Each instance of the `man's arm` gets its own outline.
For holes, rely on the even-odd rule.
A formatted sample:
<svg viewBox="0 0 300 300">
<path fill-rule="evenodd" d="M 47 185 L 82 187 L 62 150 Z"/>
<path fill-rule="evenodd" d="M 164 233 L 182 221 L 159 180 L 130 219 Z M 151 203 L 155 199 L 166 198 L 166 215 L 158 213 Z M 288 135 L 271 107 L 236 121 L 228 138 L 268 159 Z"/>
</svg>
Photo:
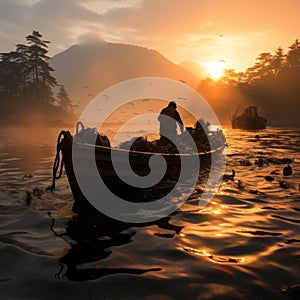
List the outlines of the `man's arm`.
<svg viewBox="0 0 300 300">
<path fill-rule="evenodd" d="M 157 121 L 161 121 L 162 112 L 164 111 L 161 111 L 157 119 L 159 120 Z"/>
<path fill-rule="evenodd" d="M 178 111 L 175 110 L 174 118 L 178 123 L 182 134 L 184 131 L 184 127 L 183 122 L 178 112 Z"/>
</svg>

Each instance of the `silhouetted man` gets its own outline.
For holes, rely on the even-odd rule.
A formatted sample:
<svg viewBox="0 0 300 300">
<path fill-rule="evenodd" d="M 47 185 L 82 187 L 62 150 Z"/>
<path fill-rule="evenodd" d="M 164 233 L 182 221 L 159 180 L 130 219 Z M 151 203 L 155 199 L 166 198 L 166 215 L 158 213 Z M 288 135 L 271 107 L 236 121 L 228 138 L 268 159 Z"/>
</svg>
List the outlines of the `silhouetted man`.
<svg viewBox="0 0 300 300">
<path fill-rule="evenodd" d="M 177 124 L 179 125 L 181 132 L 181 134 L 184 130 L 184 126 L 180 116 L 177 110 L 176 111 L 177 106 L 175 101 L 171 101 L 168 105 L 168 106 L 163 109 L 160 113 L 158 119 L 160 123 L 160 129 L 161 141 L 163 141 L 165 136 L 166 137 L 170 137 L 170 139 L 176 138 L 177 136 Z"/>
</svg>

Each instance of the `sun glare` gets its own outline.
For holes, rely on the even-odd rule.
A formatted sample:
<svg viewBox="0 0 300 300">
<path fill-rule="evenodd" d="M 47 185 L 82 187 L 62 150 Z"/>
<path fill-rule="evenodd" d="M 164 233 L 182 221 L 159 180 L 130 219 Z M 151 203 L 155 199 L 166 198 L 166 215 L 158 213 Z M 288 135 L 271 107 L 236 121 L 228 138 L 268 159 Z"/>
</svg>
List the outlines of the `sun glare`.
<svg viewBox="0 0 300 300">
<path fill-rule="evenodd" d="M 224 71 L 225 67 L 225 65 L 224 61 L 221 61 L 217 62 L 211 62 L 203 63 L 203 65 L 207 68 L 209 77 L 210 77 L 213 79 L 218 79 L 223 76 Z"/>
</svg>

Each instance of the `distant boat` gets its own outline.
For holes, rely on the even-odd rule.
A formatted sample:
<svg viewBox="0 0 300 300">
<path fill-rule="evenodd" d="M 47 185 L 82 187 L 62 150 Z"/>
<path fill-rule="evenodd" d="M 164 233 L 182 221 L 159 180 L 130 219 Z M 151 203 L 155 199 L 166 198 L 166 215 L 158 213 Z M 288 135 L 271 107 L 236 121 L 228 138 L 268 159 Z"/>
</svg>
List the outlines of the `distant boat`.
<svg viewBox="0 0 300 300">
<path fill-rule="evenodd" d="M 265 129 L 267 125 L 267 120 L 261 116 L 258 115 L 258 108 L 255 106 L 249 106 L 244 110 L 243 114 L 239 115 L 237 115 L 237 111 L 234 115 L 231 120 L 233 130 L 234 129 L 255 130 L 258 130 Z"/>
</svg>

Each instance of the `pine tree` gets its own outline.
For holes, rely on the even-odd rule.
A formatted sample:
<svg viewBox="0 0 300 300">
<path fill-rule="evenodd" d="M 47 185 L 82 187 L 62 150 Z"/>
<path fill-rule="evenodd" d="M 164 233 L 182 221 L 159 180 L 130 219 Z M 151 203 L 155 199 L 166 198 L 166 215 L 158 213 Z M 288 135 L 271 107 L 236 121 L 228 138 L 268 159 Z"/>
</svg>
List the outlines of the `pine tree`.
<svg viewBox="0 0 300 300">
<path fill-rule="evenodd" d="M 288 52 L 286 56 L 287 57 L 287 61 L 288 67 L 300 67 L 300 42 L 297 38 L 294 43 L 288 48 L 290 49 Z"/>
<path fill-rule="evenodd" d="M 60 86 L 59 90 L 57 94 L 57 98 L 60 104 L 61 109 L 67 112 L 72 113 L 74 109 L 74 106 L 73 106 L 68 94 L 63 85 L 60 85 Z"/>
<path fill-rule="evenodd" d="M 284 52 L 282 48 L 283 47 L 278 47 L 273 58 L 272 66 L 273 66 L 275 76 L 279 75 L 278 74 L 282 69 L 284 65 L 285 59 Z"/>
<path fill-rule="evenodd" d="M 32 35 L 27 35 L 26 39 L 29 45 L 19 44 L 16 45 L 16 50 L 8 53 L 0 53 L 0 95 L 4 98 L 10 99 L 18 97 L 25 99 L 39 101 L 45 101 L 49 103 L 53 102 L 52 92 L 52 88 L 57 85 L 56 79 L 50 73 L 54 70 L 49 66 L 48 45 L 49 41 L 42 40 L 42 35 L 37 31 L 33 31 Z"/>
<path fill-rule="evenodd" d="M 51 72 L 54 71 L 49 65 L 49 59 L 51 59 L 47 56 L 48 50 L 47 44 L 51 42 L 42 39 L 42 35 L 37 31 L 33 31 L 33 33 L 27 36 L 26 39 L 29 45 L 28 48 L 28 72 L 30 84 L 32 95 L 33 100 L 43 100 L 48 102 L 52 102 L 52 95 L 51 88 L 57 85 L 56 79 L 51 75 Z"/>
</svg>

